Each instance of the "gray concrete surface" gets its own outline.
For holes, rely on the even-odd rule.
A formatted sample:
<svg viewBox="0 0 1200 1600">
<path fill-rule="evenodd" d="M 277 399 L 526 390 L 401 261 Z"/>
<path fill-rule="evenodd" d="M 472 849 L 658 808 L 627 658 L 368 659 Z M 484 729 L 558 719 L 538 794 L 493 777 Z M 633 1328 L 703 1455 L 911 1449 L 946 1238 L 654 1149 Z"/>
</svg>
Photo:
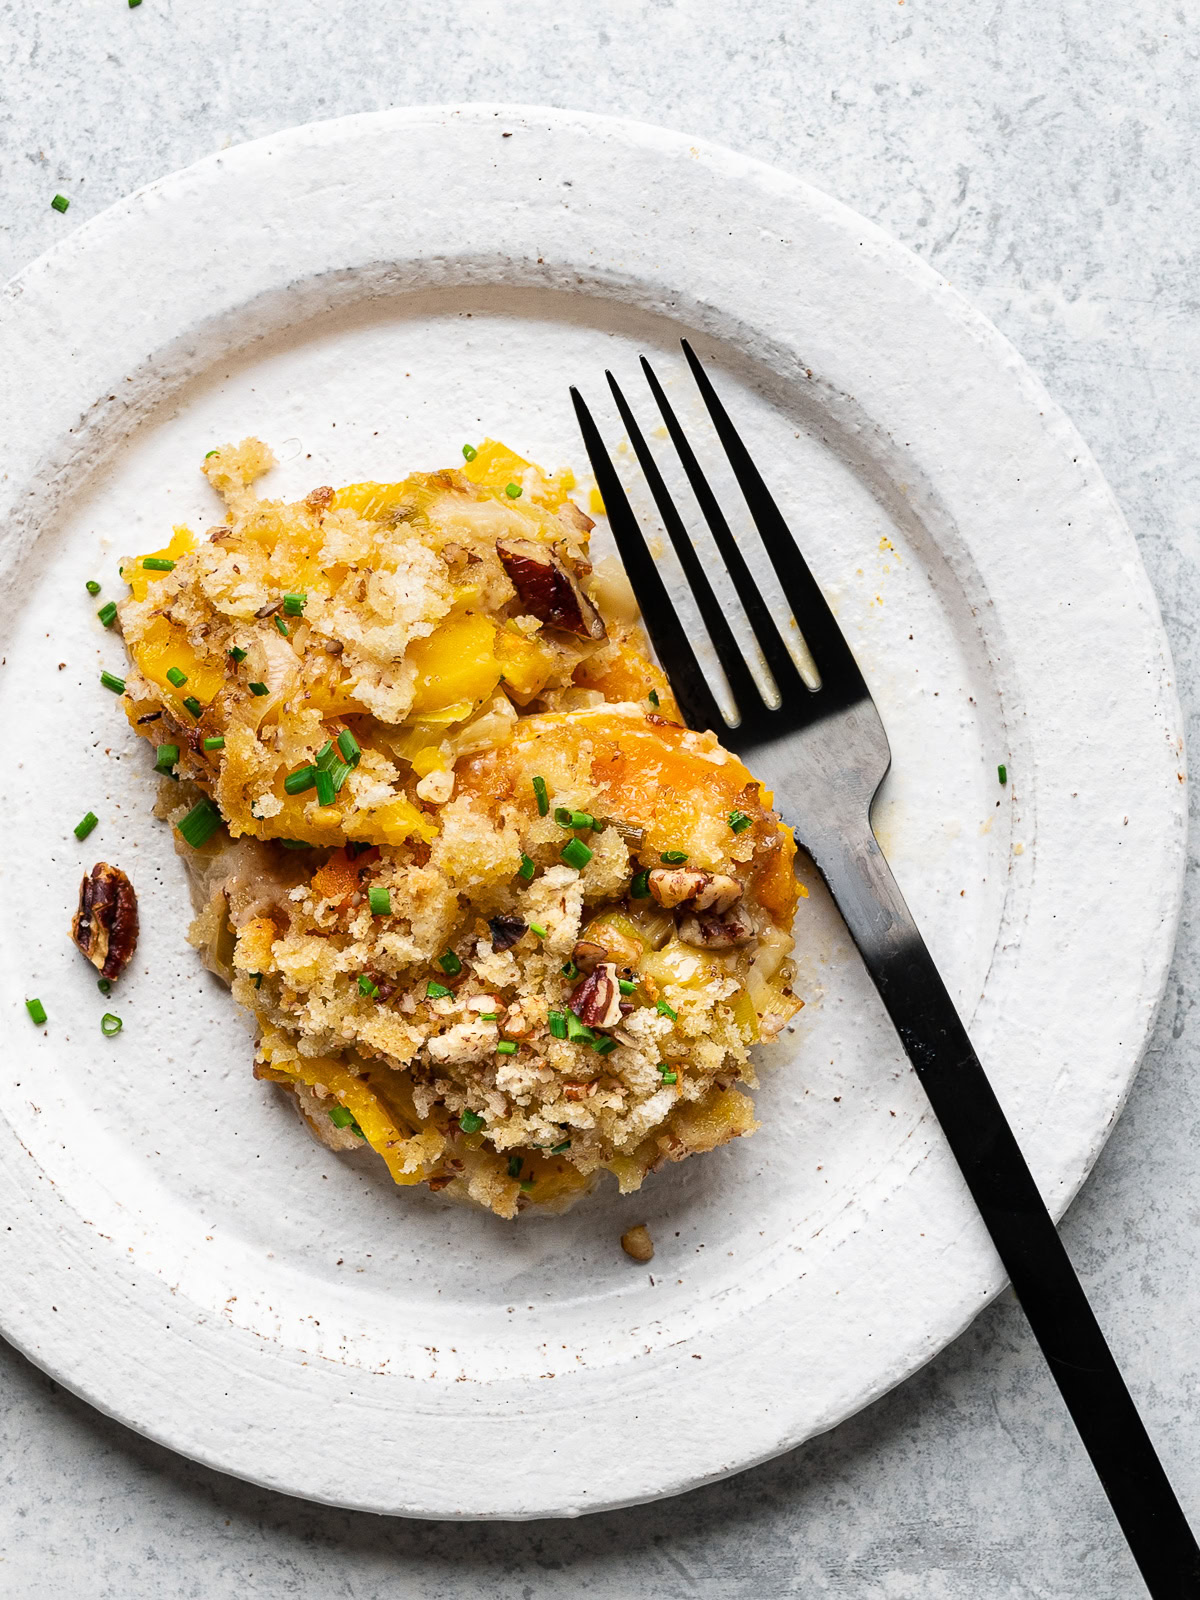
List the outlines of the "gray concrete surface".
<svg viewBox="0 0 1200 1600">
<path fill-rule="evenodd" d="M 1081 0 L 891 1 L 608 0 L 608 4 L 413 0 L 143 0 L 0 0 L 0 276 L 7 276 L 130 189 L 219 148 L 298 122 L 417 102 L 508 99 L 624 114 L 708 136 L 800 173 L 878 222 L 939 267 L 1012 338 L 1089 439 L 1135 530 L 1162 604 L 1189 714 L 1200 686 L 1196 437 L 1200 342 L 1195 145 L 1200 103 L 1194 13 L 1163 0 L 1107 10 Z M 674 1501 L 568 1524 L 437 1526 L 344 1513 L 259 1491 L 179 1459 L 90 1410 L 0 1344 L 0 1593 L 144 1600 L 513 1596 L 513 1600 L 821 1596 L 860 1600 L 1124 1600 L 1144 1592 L 1010 1296 L 913 1381 L 828 1436 L 786 1458 Z M 1064 1229 L 1187 1507 L 1200 1518 L 1200 1111 L 1193 1003 L 1200 963 L 1193 869 L 1176 962 L 1154 1043 L 1123 1119 Z M 49 209 L 58 190 L 73 202 L 66 216 Z"/>
</svg>

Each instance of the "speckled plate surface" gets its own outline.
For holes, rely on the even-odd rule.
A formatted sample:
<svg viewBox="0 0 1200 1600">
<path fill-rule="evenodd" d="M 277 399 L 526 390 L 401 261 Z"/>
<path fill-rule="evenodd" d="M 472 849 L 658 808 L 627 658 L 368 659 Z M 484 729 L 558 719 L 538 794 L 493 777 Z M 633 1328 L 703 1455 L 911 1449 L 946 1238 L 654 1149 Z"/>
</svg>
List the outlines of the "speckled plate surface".
<svg viewBox="0 0 1200 1600">
<path fill-rule="evenodd" d="M 676 341 L 686 332 L 701 349 L 835 603 L 881 707 L 896 759 L 876 816 L 881 838 L 1056 1214 L 1087 1174 L 1129 1088 L 1162 990 L 1178 914 L 1186 815 L 1180 722 L 1158 610 L 1127 528 L 1086 447 L 1004 340 L 928 268 L 861 219 L 792 177 L 667 132 L 554 111 L 451 106 L 344 119 L 238 148 L 149 187 L 78 231 L 4 291 L 0 580 L 3 1014 L 12 1030 L 0 1070 L 0 1327 L 35 1362 L 97 1406 L 188 1456 L 288 1492 L 349 1506 L 439 1518 L 564 1515 L 665 1495 L 766 1458 L 830 1426 L 909 1374 L 963 1327 L 1002 1283 L 999 1266 L 847 940 L 817 885 L 800 909 L 800 989 L 810 1003 L 764 1066 L 756 1137 L 659 1175 L 631 1199 L 602 1187 L 567 1216 L 504 1223 L 392 1185 L 374 1162 L 334 1156 L 310 1141 L 272 1088 L 252 1080 L 247 1027 L 186 946 L 187 890 L 165 829 L 153 821 L 150 763 L 97 676 L 123 659 L 82 585 L 93 575 L 117 595 L 116 556 L 158 544 L 168 524 L 214 515 L 196 464 L 211 445 L 254 431 L 278 450 L 267 494 L 444 465 L 465 440 L 492 433 L 544 465 L 585 467 L 566 392 L 572 380 L 600 403 L 605 364 L 636 384 L 636 352 L 649 351 L 698 428 Z M 79 873 L 100 857 L 125 867 L 141 894 L 143 937 L 136 962 L 107 1003 L 66 938 Z M 648 1269 L 622 1256 L 618 1234 L 645 1220 L 658 1246 Z M 88 808 L 101 823 L 83 846 L 70 830 Z M 125 1030 L 105 1040 L 99 1016 L 111 1004 Z M 37 993 L 50 1014 L 39 1030 L 22 1004 Z"/>
</svg>

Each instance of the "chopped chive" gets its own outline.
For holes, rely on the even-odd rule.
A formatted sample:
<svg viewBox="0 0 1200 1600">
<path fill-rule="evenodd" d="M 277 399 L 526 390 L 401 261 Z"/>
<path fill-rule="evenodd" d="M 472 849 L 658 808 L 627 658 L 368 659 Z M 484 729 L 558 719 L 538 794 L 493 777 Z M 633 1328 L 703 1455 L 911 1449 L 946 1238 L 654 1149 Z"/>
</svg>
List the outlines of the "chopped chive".
<svg viewBox="0 0 1200 1600">
<path fill-rule="evenodd" d="M 544 941 L 548 936 L 548 932 L 544 926 L 535 922 L 529 922 L 529 931 L 535 935 L 539 940 Z"/>
<path fill-rule="evenodd" d="M 285 638 L 289 638 L 289 632 L 287 624 L 281 615 L 276 614 L 273 619 L 278 632 Z"/>
<path fill-rule="evenodd" d="M 662 852 L 660 858 L 663 863 L 669 865 L 679 865 L 685 863 L 688 858 L 688 853 L 676 850 Z"/>
<path fill-rule="evenodd" d="M 482 1012 L 478 1014 L 480 1020 L 489 1021 L 497 1021 L 499 1018 L 499 1013 L 495 1012 Z"/>
<path fill-rule="evenodd" d="M 105 1013 L 101 1019 L 101 1031 L 107 1037 L 113 1037 L 120 1032 L 124 1023 L 120 1017 L 112 1013 Z"/>
<path fill-rule="evenodd" d="M 574 829 L 583 829 L 590 830 L 595 828 L 595 819 L 593 815 L 585 811 L 573 810 L 570 813 L 570 826 Z"/>
<path fill-rule="evenodd" d="M 117 607 L 115 602 L 110 601 L 103 606 L 97 613 L 98 618 L 106 628 L 109 628 L 116 619 L 117 615 Z"/>
<path fill-rule="evenodd" d="M 239 646 L 235 646 L 230 649 L 228 653 L 235 663 L 239 664 L 246 659 L 247 651 Z"/>
<path fill-rule="evenodd" d="M 513 1178 L 518 1178 L 522 1169 L 524 1163 L 522 1157 L 514 1154 L 508 1158 L 507 1169 L 508 1175 Z"/>
<path fill-rule="evenodd" d="M 555 1154 L 559 1154 L 572 1147 L 570 1138 L 550 1147 L 550 1153 Z"/>
<path fill-rule="evenodd" d="M 592 1044 L 592 1050 L 605 1057 L 617 1048 L 617 1041 L 606 1035 L 595 1039 Z"/>
<path fill-rule="evenodd" d="M 350 765 L 339 760 L 335 760 L 328 768 L 328 775 L 332 781 L 335 795 L 339 792 L 353 769 Z"/>
<path fill-rule="evenodd" d="M 88 811 L 73 830 L 76 838 L 81 841 L 89 835 L 98 824 L 98 818 L 94 812 Z"/>
<path fill-rule="evenodd" d="M 661 1014 L 667 1017 L 673 1022 L 678 1020 L 678 1014 L 665 999 L 659 999 L 656 1004 L 656 1010 Z"/>
<path fill-rule="evenodd" d="M 1003 787 L 1007 782 L 1007 768 L 1005 764 L 1000 764 L 997 769 L 999 782 Z"/>
<path fill-rule="evenodd" d="M 293 593 L 284 593 L 283 598 L 283 608 L 286 615 L 293 616 L 300 616 L 303 612 L 307 603 L 308 595 L 302 591 Z"/>
<path fill-rule="evenodd" d="M 225 744 L 225 740 L 223 736 L 206 737 L 203 741 L 203 749 L 208 752 L 224 750 Z"/>
<path fill-rule="evenodd" d="M 554 820 L 560 827 L 567 828 L 571 827 L 571 811 L 569 807 L 560 806 L 555 808 L 554 815 Z"/>
<path fill-rule="evenodd" d="M 103 686 L 117 694 L 123 694 L 125 690 L 125 679 L 103 670 L 100 675 L 100 681 Z"/>
<path fill-rule="evenodd" d="M 631 883 L 630 897 L 636 899 L 644 899 L 650 896 L 649 884 L 649 869 L 644 869 L 635 874 Z"/>
<path fill-rule="evenodd" d="M 221 825 L 222 820 L 219 810 L 210 800 L 205 799 L 197 803 L 177 825 L 179 833 L 191 847 L 198 848 L 204 844 Z"/>
<path fill-rule="evenodd" d="M 101 590 L 101 585 L 97 581 L 89 579 L 85 582 L 85 587 L 88 593 L 93 596 L 97 595 Z"/>
<path fill-rule="evenodd" d="M 282 848 L 293 850 L 309 849 L 314 847 L 309 842 L 296 840 L 287 838 L 281 838 L 276 841 Z"/>
<path fill-rule="evenodd" d="M 316 799 L 320 806 L 329 806 L 333 804 L 336 794 L 333 776 L 328 770 L 317 767 L 315 773 Z"/>
<path fill-rule="evenodd" d="M 337 1128 L 346 1128 L 355 1120 L 351 1112 L 342 1105 L 335 1105 L 329 1109 L 329 1117 Z"/>
<path fill-rule="evenodd" d="M 627 995 L 634 993 L 637 987 L 636 982 L 625 979 L 618 979 L 618 985 L 621 993 Z"/>
<path fill-rule="evenodd" d="M 352 766 L 356 766 L 361 758 L 361 749 L 351 729 L 345 728 L 338 734 L 337 743 L 339 749 L 345 762 Z"/>
<path fill-rule="evenodd" d="M 534 1186 L 535 1180 L 531 1178 L 520 1180 L 520 1189 L 525 1192 L 531 1191 Z"/>
<path fill-rule="evenodd" d="M 752 826 L 753 820 L 750 816 L 739 810 L 735 810 L 729 814 L 728 820 L 730 828 L 735 834 L 739 834 Z"/>
<path fill-rule="evenodd" d="M 185 708 L 191 713 L 196 720 L 200 719 L 203 713 L 203 709 L 198 699 L 192 696 L 183 697 L 182 703 Z"/>
<path fill-rule="evenodd" d="M 505 487 L 505 495 L 514 500 L 522 495 L 522 487 L 514 482 L 509 482 Z"/>
<path fill-rule="evenodd" d="M 105 978 L 100 978 L 97 982 L 97 987 L 100 993 L 107 995 L 111 993 L 112 985 L 111 981 Z"/>
<path fill-rule="evenodd" d="M 169 773 L 178 762 L 180 751 L 178 744 L 159 744 L 156 749 L 155 771 L 162 773 Z"/>
<path fill-rule="evenodd" d="M 65 213 L 69 207 L 70 201 L 68 198 L 60 194 L 56 194 L 51 203 L 52 208 L 61 213 Z"/>
<path fill-rule="evenodd" d="M 569 961 L 561 968 L 563 976 L 572 982 L 580 976 L 579 969 L 573 961 Z"/>
<path fill-rule="evenodd" d="M 28 1014 L 34 1023 L 39 1026 L 46 1022 L 47 1016 L 43 1003 L 37 998 L 27 999 L 25 1003 Z"/>
<path fill-rule="evenodd" d="M 531 881 L 535 874 L 536 869 L 534 861 L 526 854 L 522 853 L 519 869 L 519 876 L 526 881 Z"/>
<path fill-rule="evenodd" d="M 568 1025 L 566 1016 L 563 1012 L 556 1010 L 551 1010 L 548 1015 L 549 1032 L 553 1038 L 560 1040 L 566 1039 L 568 1035 Z"/>
<path fill-rule="evenodd" d="M 656 708 L 660 705 L 659 695 L 655 689 L 651 688 L 647 697 L 650 704 Z"/>
<path fill-rule="evenodd" d="M 169 682 L 176 687 L 181 687 L 188 681 L 187 674 L 178 668 L 173 666 L 167 669 L 166 676 Z"/>
<path fill-rule="evenodd" d="M 143 0 L 128 0 L 128 6 L 130 9 L 134 9 L 140 6 Z"/>
<path fill-rule="evenodd" d="M 539 816 L 547 816 L 549 809 L 549 801 L 547 787 L 544 777 L 534 776 L 531 781 L 534 792 Z"/>
<path fill-rule="evenodd" d="M 468 443 L 462 446 L 462 454 L 465 460 L 469 462 L 474 460 L 478 453 L 477 449 Z"/>
<path fill-rule="evenodd" d="M 661 1083 L 665 1085 L 675 1084 L 677 1081 L 677 1074 L 672 1071 L 662 1071 L 660 1068 L 661 1074 Z"/>
<path fill-rule="evenodd" d="M 215 448 L 207 452 L 205 456 L 206 460 L 218 455 L 219 455 L 219 450 Z"/>
<path fill-rule="evenodd" d="M 261 682 L 251 682 L 248 686 L 252 694 L 258 697 L 266 696 L 269 692 L 267 685 Z"/>
<path fill-rule="evenodd" d="M 391 915 L 391 907 L 390 890 L 386 887 L 376 885 L 369 888 L 368 893 L 368 901 L 370 912 L 377 916 L 386 916 Z"/>
<path fill-rule="evenodd" d="M 143 558 L 141 565 L 144 570 L 152 571 L 169 572 L 173 570 L 176 564 L 174 560 L 168 558 L 151 556 Z"/>
<path fill-rule="evenodd" d="M 360 994 L 366 997 L 374 997 L 378 995 L 378 987 L 367 975 L 363 974 L 357 978 L 357 986 Z"/>
<path fill-rule="evenodd" d="M 263 973 L 260 971 L 248 974 L 253 979 L 256 990 L 260 990 L 263 982 Z"/>
<path fill-rule="evenodd" d="M 301 767 L 287 774 L 284 780 L 285 793 L 292 795 L 303 793 L 315 786 L 317 775 L 317 770 L 315 766 L 310 764 Z"/>
<path fill-rule="evenodd" d="M 322 747 L 316 758 L 318 768 L 327 769 L 332 763 L 335 758 L 333 740 L 328 740 Z"/>
<path fill-rule="evenodd" d="M 583 1024 L 573 1011 L 569 1010 L 565 1013 L 567 1029 L 567 1035 L 570 1042 L 592 1044 L 595 1038 L 592 1030 Z"/>
<path fill-rule="evenodd" d="M 570 866 L 581 871 L 591 860 L 594 852 L 578 838 L 572 838 L 563 849 L 561 853 L 562 859 Z"/>
<path fill-rule="evenodd" d="M 453 993 L 450 988 L 433 979 L 427 980 L 426 997 L 431 999 L 448 997 Z"/>
<path fill-rule="evenodd" d="M 515 1041 L 501 1039 L 496 1046 L 496 1053 L 503 1055 L 512 1055 L 516 1053 L 518 1047 Z"/>
<path fill-rule="evenodd" d="M 438 963 L 446 974 L 453 976 L 459 974 L 462 970 L 462 962 L 453 950 L 448 949 L 438 959 Z"/>
<path fill-rule="evenodd" d="M 468 1133 L 476 1133 L 485 1126 L 485 1118 L 470 1110 L 465 1110 L 460 1117 L 459 1126 L 462 1131 Z"/>
</svg>

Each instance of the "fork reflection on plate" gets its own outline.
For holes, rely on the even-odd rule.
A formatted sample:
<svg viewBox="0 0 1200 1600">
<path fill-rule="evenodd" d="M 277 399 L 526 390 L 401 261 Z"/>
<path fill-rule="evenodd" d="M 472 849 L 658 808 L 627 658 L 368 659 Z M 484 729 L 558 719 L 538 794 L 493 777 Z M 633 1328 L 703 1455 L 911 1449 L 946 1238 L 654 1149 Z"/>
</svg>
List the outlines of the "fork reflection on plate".
<svg viewBox="0 0 1200 1600">
<path fill-rule="evenodd" d="M 685 339 L 683 351 L 815 670 L 802 670 L 772 615 L 661 384 L 644 356 L 643 371 L 777 693 L 765 690 L 749 665 L 631 408 L 610 371 L 607 382 L 732 695 L 733 711 L 724 713 L 649 548 L 594 420 L 577 388 L 571 395 L 608 521 L 656 651 L 688 726 L 713 730 L 742 757 L 773 749 L 796 838 L 824 879 L 910 1058 L 1088 1452 L 1151 1594 L 1158 1600 L 1200 1597 L 1200 1552 L 993 1089 L 875 838 L 870 809 L 892 759 L 883 725 L 853 654 L 769 491 L 692 348 Z"/>
</svg>

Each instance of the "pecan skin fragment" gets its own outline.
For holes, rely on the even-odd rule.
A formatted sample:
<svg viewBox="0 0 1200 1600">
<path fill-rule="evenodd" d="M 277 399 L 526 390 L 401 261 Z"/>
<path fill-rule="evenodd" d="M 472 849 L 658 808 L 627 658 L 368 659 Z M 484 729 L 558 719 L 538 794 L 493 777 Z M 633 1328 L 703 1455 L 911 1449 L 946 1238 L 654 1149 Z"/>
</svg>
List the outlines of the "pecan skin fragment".
<svg viewBox="0 0 1200 1600">
<path fill-rule="evenodd" d="M 548 626 L 586 638 L 600 640 L 606 638 L 606 630 L 599 614 L 558 555 L 548 548 L 529 540 L 515 539 L 499 539 L 496 545 L 497 555 L 516 590 L 523 607 Z"/>
<path fill-rule="evenodd" d="M 488 925 L 491 932 L 494 951 L 503 951 L 512 948 L 527 931 L 527 923 L 517 916 L 502 915 L 489 919 Z"/>
<path fill-rule="evenodd" d="M 598 964 L 609 958 L 609 952 L 606 946 L 590 940 L 578 940 L 573 949 L 571 958 L 582 975 L 590 975 Z"/>
<path fill-rule="evenodd" d="M 581 1022 L 590 1027 L 610 1028 L 617 1025 L 622 1018 L 621 997 L 616 964 L 612 962 L 602 962 L 573 989 L 568 1003 Z"/>
<path fill-rule="evenodd" d="M 722 916 L 709 912 L 692 913 L 680 918 L 678 931 L 681 942 L 697 947 L 711 950 L 735 948 L 749 943 L 755 936 L 753 925 L 735 911 Z"/>
<path fill-rule="evenodd" d="M 78 907 L 71 924 L 71 939 L 105 979 L 113 980 L 119 977 L 132 958 L 137 944 L 139 928 L 136 892 L 123 870 L 99 861 L 81 881 Z"/>
</svg>

